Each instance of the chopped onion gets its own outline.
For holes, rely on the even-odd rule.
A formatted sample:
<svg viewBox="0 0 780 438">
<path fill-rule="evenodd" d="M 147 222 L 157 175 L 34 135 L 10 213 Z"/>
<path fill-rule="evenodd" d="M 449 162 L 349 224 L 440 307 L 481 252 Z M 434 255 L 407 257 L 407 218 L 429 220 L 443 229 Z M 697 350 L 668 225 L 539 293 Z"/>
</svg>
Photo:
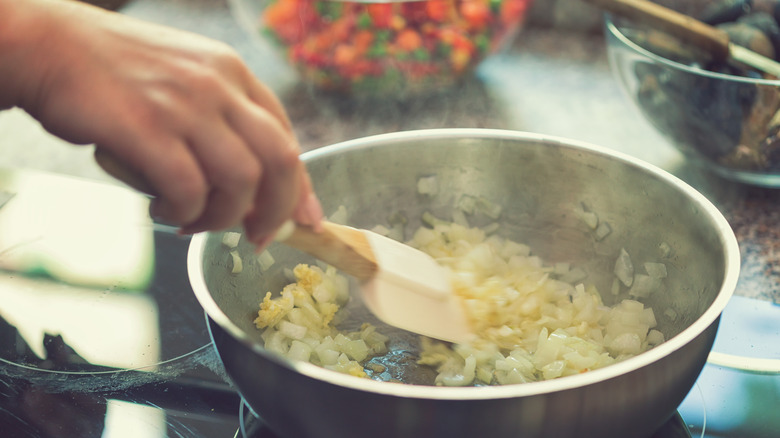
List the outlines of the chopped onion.
<svg viewBox="0 0 780 438">
<path fill-rule="evenodd" d="M 237 232 L 225 232 L 222 237 L 222 244 L 229 248 L 236 248 L 240 242 L 241 234 Z"/>
<path fill-rule="evenodd" d="M 658 247 L 660 257 L 663 258 L 667 258 L 671 256 L 672 250 L 671 246 L 667 243 L 666 242 L 662 242 Z"/>
<path fill-rule="evenodd" d="M 667 269 L 665 264 L 661 263 L 650 262 L 646 262 L 644 265 L 646 271 L 649 276 L 655 278 L 662 279 L 667 277 Z"/>
<path fill-rule="evenodd" d="M 418 179 L 417 186 L 418 193 L 425 195 L 433 196 L 437 194 L 439 190 L 438 180 L 436 176 L 432 176 L 424 177 Z"/>
<path fill-rule="evenodd" d="M 620 280 L 616 277 L 615 277 L 612 284 L 611 289 L 612 296 L 613 295 L 619 295 L 620 291 Z"/>
<path fill-rule="evenodd" d="M 339 319 L 337 313 L 350 297 L 346 278 L 337 274 L 334 268 L 329 267 L 324 270 L 317 267 L 298 265 L 294 270 L 296 282 L 286 286 L 279 296 L 273 299 L 271 292 L 267 293 L 262 302 L 255 323 L 258 328 L 264 330 L 263 335 L 266 349 L 296 360 L 304 360 L 337 371 L 360 377 L 367 377 L 361 362 L 373 356 L 387 351 L 386 342 L 390 339 L 376 332 L 375 327 L 365 323 L 358 332 L 341 332 L 334 327 Z"/>
<path fill-rule="evenodd" d="M 662 287 L 662 284 L 660 278 L 649 276 L 651 275 L 637 274 L 629 291 L 630 296 L 644 298 L 657 291 Z"/>
<path fill-rule="evenodd" d="M 308 329 L 304 326 L 292 323 L 284 320 L 279 323 L 279 331 L 286 336 L 293 339 L 298 340 L 303 339 Z"/>
<path fill-rule="evenodd" d="M 656 345 L 647 340 L 648 332 L 656 324 L 653 311 L 635 300 L 623 300 L 612 308 L 605 306 L 596 288 L 579 283 L 586 272 L 563 262 L 549 267 L 526 246 L 495 236 L 488 237 L 478 229 L 468 229 L 454 223 L 437 223 L 433 229 L 420 229 L 409 243 L 430 254 L 451 271 L 457 294 L 462 298 L 478 338 L 469 345 L 452 346 L 432 340 L 423 340 L 419 364 L 435 367 L 438 373 L 435 384 L 456 386 L 472 384 L 471 379 L 480 384 L 503 384 L 522 383 L 577 374 L 605 366 Z M 614 282 L 618 294 L 621 282 L 616 276 Z M 576 281 L 561 281 L 567 275 Z M 660 337 L 654 333 L 652 340 L 657 341 Z M 476 360 L 474 367 L 467 360 Z"/>
<path fill-rule="evenodd" d="M 664 334 L 657 330 L 650 330 L 647 336 L 647 340 L 648 344 L 653 345 L 658 345 L 664 342 L 665 340 Z"/>
<path fill-rule="evenodd" d="M 231 273 L 234 274 L 240 274 L 243 270 L 243 265 L 242 258 L 236 250 L 231 250 L 230 252 L 232 264 Z"/>
<path fill-rule="evenodd" d="M 456 204 L 457 208 L 467 214 L 471 215 L 475 213 L 477 206 L 477 201 L 476 197 L 469 195 L 462 195 L 458 200 Z"/>
<path fill-rule="evenodd" d="M 613 339 L 608 348 L 617 354 L 630 354 L 634 355 L 640 353 L 642 342 L 638 334 L 632 333 L 623 333 Z"/>
<path fill-rule="evenodd" d="M 621 248 L 620 252 L 615 264 L 614 273 L 619 280 L 628 288 L 632 285 L 634 278 L 634 268 L 630 256 L 624 248 Z"/>
<path fill-rule="evenodd" d="M 598 216 L 595 212 L 589 211 L 583 204 L 581 209 L 577 209 L 576 212 L 582 221 L 591 229 L 595 230 L 599 224 L 599 220 Z"/>
<path fill-rule="evenodd" d="M 476 206 L 478 210 L 484 214 L 492 219 L 497 219 L 500 217 L 502 210 L 502 206 L 499 204 L 491 201 L 484 197 L 481 196 L 476 199 Z"/>
<path fill-rule="evenodd" d="M 600 222 L 598 226 L 595 230 L 595 238 L 598 242 L 602 240 L 612 233 L 612 229 L 608 222 Z"/>
<path fill-rule="evenodd" d="M 305 343 L 297 340 L 293 340 L 289 349 L 287 353 L 287 357 L 294 360 L 309 361 L 313 350 L 312 347 Z"/>
<path fill-rule="evenodd" d="M 257 259 L 260 266 L 261 271 L 264 272 L 268 270 L 275 262 L 275 260 L 271 254 L 269 250 L 265 250 L 258 254 Z"/>
<path fill-rule="evenodd" d="M 287 220 L 276 232 L 274 239 L 277 241 L 284 241 L 291 237 L 295 230 L 295 223 L 291 220 Z"/>
</svg>

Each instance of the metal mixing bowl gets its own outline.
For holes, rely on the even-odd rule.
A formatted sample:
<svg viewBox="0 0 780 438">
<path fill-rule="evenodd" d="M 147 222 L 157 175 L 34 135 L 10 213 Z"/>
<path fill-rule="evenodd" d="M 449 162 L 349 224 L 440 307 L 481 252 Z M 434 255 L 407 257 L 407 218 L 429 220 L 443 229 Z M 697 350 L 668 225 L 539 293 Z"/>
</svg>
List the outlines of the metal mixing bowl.
<svg viewBox="0 0 780 438">
<path fill-rule="evenodd" d="M 395 362 L 397 377 L 410 384 L 390 383 L 340 374 L 308 363 L 293 362 L 264 350 L 259 331 L 252 322 L 265 291 L 279 291 L 286 282 L 283 270 L 311 260 L 296 251 L 274 243 L 269 250 L 276 262 L 264 273 L 250 245 L 238 245 L 245 267 L 239 275 L 231 274 L 229 249 L 221 243 L 222 233 L 199 234 L 192 241 L 187 265 L 193 289 L 212 322 L 213 339 L 227 372 L 249 405 L 281 437 L 601 437 L 648 437 L 673 414 L 699 376 L 713 342 L 721 312 L 734 291 L 739 271 L 739 250 L 732 230 L 719 211 L 698 192 L 667 173 L 628 156 L 579 142 L 520 132 L 472 129 L 445 129 L 395 133 L 354 140 L 306 153 L 304 158 L 327 214 L 345 205 L 350 225 L 367 228 L 386 223 L 391 214 L 403 211 L 409 219 L 406 231 L 417 229 L 423 211 L 448 218 L 461 194 L 481 196 L 502 206 L 499 234 L 527 244 L 548 263 L 568 262 L 587 270 L 586 282 L 596 285 L 608 303 L 627 297 L 624 292 L 614 297 L 610 292 L 617 255 L 624 247 L 639 272 L 644 262 L 663 262 L 669 271 L 663 288 L 642 301 L 654 308 L 666 342 L 631 359 L 579 375 L 519 385 L 453 388 L 429 386 L 430 372 L 408 360 L 409 337 L 394 333 L 396 339 L 385 363 Z M 597 234 L 576 215 L 584 206 L 612 229 L 608 235 Z M 418 193 L 418 179 L 436 174 L 440 189 L 435 197 Z M 479 227 L 493 220 L 476 216 L 470 219 Z M 357 319 L 369 317 L 362 312 L 352 312 Z"/>
</svg>

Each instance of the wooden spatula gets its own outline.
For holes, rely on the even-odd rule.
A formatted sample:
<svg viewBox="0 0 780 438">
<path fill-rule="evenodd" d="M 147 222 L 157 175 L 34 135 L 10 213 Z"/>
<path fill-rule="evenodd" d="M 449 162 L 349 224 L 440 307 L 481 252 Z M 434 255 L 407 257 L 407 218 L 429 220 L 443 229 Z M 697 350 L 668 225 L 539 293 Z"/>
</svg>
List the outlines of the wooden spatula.
<svg viewBox="0 0 780 438">
<path fill-rule="evenodd" d="M 722 30 L 697 20 L 691 17 L 647 0 L 584 0 L 588 3 L 615 14 L 668 33 L 693 46 L 703 50 L 711 55 L 715 61 L 723 62 L 730 60 L 747 65 L 776 78 L 780 78 L 780 63 L 736 44 L 732 43 L 728 34 Z"/>
<path fill-rule="evenodd" d="M 384 236 L 367 230 L 358 229 L 325 221 L 321 232 L 316 232 L 309 227 L 301 226 L 289 221 L 278 232 L 276 240 L 307 253 L 360 280 L 360 294 L 368 309 L 384 322 L 403 329 L 431 337 L 451 342 L 465 342 L 471 338 L 472 334 L 462 303 L 454 293 L 446 270 L 442 267 L 428 254 Z"/>
<path fill-rule="evenodd" d="M 368 309 L 386 323 L 413 332 L 441 340 L 459 343 L 468 341 L 473 335 L 463 306 L 453 290 L 447 271 L 429 255 L 412 247 L 370 231 L 357 229 L 325 221 L 320 232 L 288 221 L 277 233 L 276 240 L 307 253 L 358 279 L 360 283 L 360 294 Z M 107 172 L 140 191 L 153 196 L 153 190 L 143 177 L 132 172 L 110 154 L 99 149 L 95 153 L 96 160 Z"/>
</svg>

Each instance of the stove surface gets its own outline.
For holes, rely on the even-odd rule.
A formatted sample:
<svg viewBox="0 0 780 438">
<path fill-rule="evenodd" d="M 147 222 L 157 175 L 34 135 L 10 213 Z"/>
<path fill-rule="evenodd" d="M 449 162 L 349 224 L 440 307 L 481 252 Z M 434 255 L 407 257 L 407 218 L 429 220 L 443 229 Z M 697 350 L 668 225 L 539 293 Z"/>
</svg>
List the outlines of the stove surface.
<svg viewBox="0 0 780 438">
<path fill-rule="evenodd" d="M 212 346 L 204 314 L 189 285 L 185 266 L 189 239 L 176 234 L 174 229 L 153 223 L 148 216 L 148 201 L 123 188 L 45 174 L 0 171 L 0 430 L 3 437 L 57 438 L 178 437 L 188 438 L 233 436 L 238 428 L 239 396 L 226 382 L 221 365 Z"/>
<path fill-rule="evenodd" d="M 189 239 L 148 219 L 147 200 L 123 188 L 52 175 L 0 171 L 0 432 L 7 438 L 147 438 L 276 437 L 246 406 L 228 381 L 210 338 L 207 320 L 187 280 L 186 261 Z M 762 438 L 772 436 L 780 427 L 775 411 L 780 402 L 780 380 L 776 374 L 749 372 L 709 364 L 678 412 L 653 438 L 719 437 Z M 715 350 L 731 354 L 760 357 L 778 357 L 780 307 L 737 296 L 724 313 Z"/>
</svg>

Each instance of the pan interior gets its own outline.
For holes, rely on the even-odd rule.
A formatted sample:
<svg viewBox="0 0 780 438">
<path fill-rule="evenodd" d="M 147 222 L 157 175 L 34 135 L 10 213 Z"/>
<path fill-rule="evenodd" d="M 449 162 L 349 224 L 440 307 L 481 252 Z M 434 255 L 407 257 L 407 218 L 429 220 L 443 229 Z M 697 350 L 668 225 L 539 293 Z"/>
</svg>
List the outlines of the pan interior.
<svg viewBox="0 0 780 438">
<path fill-rule="evenodd" d="M 440 218 L 451 218 L 462 195 L 483 198 L 502 207 L 497 234 L 527 245 L 547 263 L 565 262 L 583 269 L 588 275 L 584 282 L 595 285 L 608 305 L 629 297 L 624 291 L 617 295 L 610 294 L 617 256 L 624 248 L 638 270 L 646 262 L 665 264 L 668 273 L 662 289 L 639 301 L 655 309 L 659 329 L 668 341 L 696 321 L 714 302 L 721 290 L 727 267 L 723 238 L 709 208 L 676 185 L 643 166 L 599 151 L 542 138 L 517 136 L 425 136 L 379 137 L 373 141 L 333 146 L 303 156 L 327 216 L 344 206 L 347 225 L 370 229 L 378 224 L 387 225 L 394 215 L 402 214 L 408 221 L 405 227 L 406 239 L 422 224 L 421 217 L 427 211 Z M 205 283 L 216 305 L 245 336 L 262 346 L 261 332 L 253 324 L 260 302 L 267 291 L 278 292 L 290 281 L 285 272 L 299 263 L 315 263 L 311 257 L 279 244 L 272 244 L 267 250 L 275 261 L 268 269 L 261 266 L 252 246 L 242 240 L 236 249 L 244 262 L 241 274 L 231 274 L 231 249 L 222 244 L 222 233 L 209 234 L 203 249 L 202 269 Z M 356 298 L 350 301 L 347 326 L 370 322 L 391 337 L 388 354 L 372 359 L 388 368 L 376 379 L 396 379 L 409 384 L 432 384 L 436 371 L 416 364 L 418 336 L 380 324 Z M 600 222 L 608 224 L 610 232 L 605 237 L 598 234 L 576 213 L 584 209 L 597 214 Z M 417 187 L 421 178 L 435 178 L 438 188 L 436 195 L 421 194 Z M 497 220 L 477 213 L 469 218 L 472 226 L 486 226 Z"/>
</svg>

